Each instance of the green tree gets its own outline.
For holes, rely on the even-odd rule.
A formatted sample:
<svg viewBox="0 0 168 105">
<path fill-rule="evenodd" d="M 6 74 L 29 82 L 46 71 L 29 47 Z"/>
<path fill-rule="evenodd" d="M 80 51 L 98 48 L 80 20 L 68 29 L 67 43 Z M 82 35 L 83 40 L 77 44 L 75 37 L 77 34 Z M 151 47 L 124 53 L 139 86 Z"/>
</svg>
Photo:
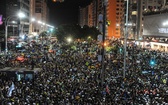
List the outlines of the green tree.
<svg viewBox="0 0 168 105">
<path fill-rule="evenodd" d="M 65 41 L 67 37 L 71 36 L 72 37 L 75 39 L 79 38 L 80 39 L 85 39 L 89 37 L 87 36 L 90 36 L 94 39 L 96 39 L 98 34 L 99 34 L 99 30 L 98 32 L 97 28 L 93 27 L 88 27 L 90 26 L 84 25 L 82 28 L 80 25 L 74 24 L 63 24 L 65 25 L 60 25 L 57 29 L 54 35 L 56 35 L 57 39 L 60 41 Z"/>
</svg>

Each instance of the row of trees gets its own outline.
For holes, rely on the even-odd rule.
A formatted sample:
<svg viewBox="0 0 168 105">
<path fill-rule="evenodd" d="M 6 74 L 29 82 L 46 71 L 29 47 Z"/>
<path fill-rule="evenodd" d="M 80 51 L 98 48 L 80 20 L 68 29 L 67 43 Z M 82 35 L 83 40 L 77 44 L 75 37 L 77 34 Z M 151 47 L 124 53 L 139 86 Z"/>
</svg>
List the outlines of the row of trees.
<svg viewBox="0 0 168 105">
<path fill-rule="evenodd" d="M 100 33 L 96 27 L 90 27 L 86 25 L 82 27 L 79 25 L 74 25 L 66 24 L 64 25 L 60 25 L 57 29 L 56 31 L 55 29 L 55 34 L 58 39 L 58 41 L 65 41 L 67 37 L 71 37 L 75 39 L 81 38 L 84 39 L 88 38 L 88 36 L 89 36 L 94 39 L 97 39 L 97 35 L 100 34 Z"/>
</svg>

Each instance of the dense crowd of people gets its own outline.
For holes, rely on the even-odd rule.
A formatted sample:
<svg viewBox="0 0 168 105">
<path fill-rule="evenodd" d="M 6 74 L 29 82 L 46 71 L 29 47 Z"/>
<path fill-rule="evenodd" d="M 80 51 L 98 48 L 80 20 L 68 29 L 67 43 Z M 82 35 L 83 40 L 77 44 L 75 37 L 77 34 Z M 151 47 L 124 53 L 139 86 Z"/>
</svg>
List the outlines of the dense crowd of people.
<svg viewBox="0 0 168 105">
<path fill-rule="evenodd" d="M 51 53 L 43 51 L 41 51 L 42 46 L 35 43 L 27 48 L 25 52 L 19 53 L 19 52 L 14 54 L 21 54 L 26 57 L 23 65 L 27 66 L 30 65 L 32 70 L 35 67 L 41 67 L 41 71 L 34 74 L 33 79 L 26 79 L 22 78 L 20 81 L 16 81 L 12 78 L 8 78 L 0 77 L 1 84 L 0 87 L 0 99 L 1 105 L 105 105 L 148 105 L 164 105 L 168 104 L 168 77 L 167 73 L 168 67 L 168 53 L 146 49 L 139 46 L 133 43 L 127 46 L 126 69 L 126 76 L 127 77 L 123 78 L 123 72 L 124 68 L 123 55 L 124 53 L 123 46 L 119 40 L 110 40 L 107 46 L 111 46 L 111 51 L 106 51 L 104 63 L 104 67 L 102 66 L 102 62 L 98 60 L 98 57 L 101 53 L 100 48 L 101 48 L 100 44 L 95 41 L 83 42 L 77 41 L 72 44 L 73 48 L 72 47 L 68 47 L 63 44 L 53 43 L 53 48 L 59 50 L 59 55 L 55 51 Z M 101 69 L 104 68 L 104 79 L 102 79 Z M 14 87 L 12 92 L 9 97 L 9 91 L 12 85 Z M 15 55 L 11 55 L 8 59 L 9 63 L 11 63 L 9 59 L 17 57 Z M 31 54 L 31 56 L 26 56 Z"/>
</svg>

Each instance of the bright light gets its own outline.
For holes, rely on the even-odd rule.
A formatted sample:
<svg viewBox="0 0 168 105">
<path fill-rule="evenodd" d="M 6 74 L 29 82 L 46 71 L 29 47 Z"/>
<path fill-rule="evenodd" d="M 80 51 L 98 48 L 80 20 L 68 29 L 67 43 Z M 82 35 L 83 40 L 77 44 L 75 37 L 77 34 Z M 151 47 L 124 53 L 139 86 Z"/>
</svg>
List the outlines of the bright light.
<svg viewBox="0 0 168 105">
<path fill-rule="evenodd" d="M 138 45 L 140 44 L 139 41 L 136 41 L 135 44 Z"/>
<path fill-rule="evenodd" d="M 153 66 L 156 64 L 154 59 L 151 59 L 150 61 L 150 65 Z"/>
<path fill-rule="evenodd" d="M 25 37 L 23 34 L 21 37 L 24 41 Z"/>
<path fill-rule="evenodd" d="M 35 21 L 35 18 L 32 18 L 31 21 Z"/>
<path fill-rule="evenodd" d="M 90 37 L 92 36 L 88 36 L 88 39 L 92 38 Z"/>
<path fill-rule="evenodd" d="M 140 37 L 139 40 L 142 40 L 142 37 Z"/>
<path fill-rule="evenodd" d="M 151 65 L 154 65 L 155 64 L 154 61 L 151 61 Z"/>
<path fill-rule="evenodd" d="M 105 41 L 104 46 L 107 46 L 107 43 Z"/>
<path fill-rule="evenodd" d="M 54 26 L 51 26 L 51 28 L 54 28 Z"/>
<path fill-rule="evenodd" d="M 72 38 L 67 38 L 67 41 L 70 43 L 72 40 Z"/>
<path fill-rule="evenodd" d="M 163 26 L 168 25 L 168 21 L 167 21 L 163 23 Z"/>
<path fill-rule="evenodd" d="M 19 12 L 18 14 L 19 18 L 23 18 L 27 16 L 22 12 Z"/>
<path fill-rule="evenodd" d="M 40 21 L 37 22 L 40 24 L 42 24 L 42 22 Z"/>
<path fill-rule="evenodd" d="M 117 22 L 116 26 L 118 27 L 119 25 Z"/>
<path fill-rule="evenodd" d="M 42 24 L 45 25 L 44 21 Z"/>
<path fill-rule="evenodd" d="M 49 27 L 53 28 L 55 27 L 48 24 L 45 24 Z"/>
<path fill-rule="evenodd" d="M 53 28 L 50 28 L 51 33 L 53 30 Z"/>
<path fill-rule="evenodd" d="M 17 21 L 13 21 L 11 22 L 15 24 L 16 22 Z"/>
</svg>

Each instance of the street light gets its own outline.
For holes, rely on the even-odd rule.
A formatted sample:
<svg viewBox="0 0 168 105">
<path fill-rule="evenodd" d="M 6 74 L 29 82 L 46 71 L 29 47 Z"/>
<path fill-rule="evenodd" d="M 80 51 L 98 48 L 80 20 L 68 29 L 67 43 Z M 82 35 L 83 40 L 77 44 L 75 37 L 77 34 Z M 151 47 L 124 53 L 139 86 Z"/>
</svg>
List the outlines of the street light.
<svg viewBox="0 0 168 105">
<path fill-rule="evenodd" d="M 72 40 L 73 39 L 69 37 L 68 39 L 67 37 L 67 41 L 70 43 Z"/>
<path fill-rule="evenodd" d="M 126 50 L 127 46 L 127 42 L 128 32 L 128 17 L 129 13 L 128 15 L 129 10 L 128 12 L 129 4 L 129 0 L 125 1 L 127 2 L 126 15 L 126 25 L 125 32 L 124 45 L 124 67 L 123 74 L 123 78 L 125 78 L 126 72 L 125 74 L 126 70 L 126 58 L 127 48 Z"/>
<path fill-rule="evenodd" d="M 8 50 L 7 43 L 8 29 L 8 23 L 11 18 L 19 16 L 17 17 L 22 18 L 26 17 L 25 16 L 25 14 L 21 12 L 20 11 L 17 15 L 13 15 L 9 16 L 5 19 L 5 54 L 7 54 Z"/>
<path fill-rule="evenodd" d="M 100 71 L 101 74 L 101 86 L 103 87 L 105 75 L 105 67 L 104 63 L 105 59 L 104 56 L 105 58 L 105 48 L 104 44 L 105 42 L 106 28 L 106 7 L 108 3 L 108 0 L 103 0 L 103 24 L 102 28 L 103 26 L 102 31 L 103 35 L 102 40 L 103 38 L 102 43 L 103 43 L 102 50 L 102 62 L 101 60 L 102 64 L 101 73 Z"/>
<path fill-rule="evenodd" d="M 18 15 L 19 18 L 25 18 L 26 16 L 23 12 L 19 12 Z"/>
<path fill-rule="evenodd" d="M 35 18 L 31 18 L 31 21 L 34 22 L 35 20 Z"/>
</svg>

